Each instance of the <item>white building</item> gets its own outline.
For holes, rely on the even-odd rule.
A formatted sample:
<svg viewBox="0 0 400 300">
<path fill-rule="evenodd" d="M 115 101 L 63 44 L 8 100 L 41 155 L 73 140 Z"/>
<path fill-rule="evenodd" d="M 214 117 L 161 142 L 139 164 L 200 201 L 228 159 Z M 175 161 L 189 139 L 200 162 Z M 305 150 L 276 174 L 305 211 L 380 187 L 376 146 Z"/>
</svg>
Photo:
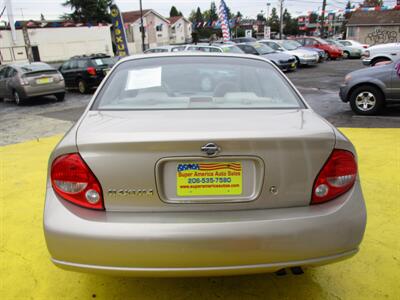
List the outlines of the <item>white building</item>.
<svg viewBox="0 0 400 300">
<path fill-rule="evenodd" d="M 168 19 L 170 23 L 170 29 L 169 33 L 170 37 L 170 43 L 173 44 L 182 44 L 187 43 L 191 41 L 192 27 L 192 26 L 191 22 L 182 16 L 178 16 L 174 17 L 171 17 Z"/>
<path fill-rule="evenodd" d="M 50 62 L 66 60 L 75 55 L 89 55 L 95 53 L 104 53 L 113 56 L 113 51 L 109 24 L 104 26 L 80 27 L 45 27 L 29 28 L 28 33 L 30 41 L 35 59 L 46 62 Z M 16 41 L 12 41 L 12 34 L 10 29 L 0 29 L 0 58 L 1 64 L 18 61 L 27 61 L 27 55 L 23 36 L 22 29 L 16 29 Z"/>
<path fill-rule="evenodd" d="M 145 45 L 146 49 L 164 45 L 170 44 L 169 29 L 170 22 L 160 14 L 153 10 L 149 9 L 150 10 L 143 10 L 143 24 L 145 31 Z M 122 13 L 123 19 L 125 25 L 128 44 L 128 47 L 131 54 L 138 53 L 142 52 L 142 38 L 140 30 L 140 11 L 131 11 Z"/>
</svg>

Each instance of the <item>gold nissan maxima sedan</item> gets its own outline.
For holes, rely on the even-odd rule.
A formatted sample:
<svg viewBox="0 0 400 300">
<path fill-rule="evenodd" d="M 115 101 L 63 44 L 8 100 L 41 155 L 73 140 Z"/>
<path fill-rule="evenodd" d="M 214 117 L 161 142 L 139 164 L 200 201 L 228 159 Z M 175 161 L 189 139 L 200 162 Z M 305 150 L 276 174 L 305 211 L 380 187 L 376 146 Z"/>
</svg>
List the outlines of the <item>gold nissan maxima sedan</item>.
<svg viewBox="0 0 400 300">
<path fill-rule="evenodd" d="M 130 57 L 120 61 L 105 78 L 83 115 L 56 147 L 50 157 L 44 218 L 45 237 L 52 261 L 59 267 L 71 270 L 131 276 L 211 276 L 273 272 L 285 268 L 323 265 L 348 258 L 357 253 L 366 226 L 366 211 L 358 176 L 356 154 L 352 143 L 336 129 L 313 111 L 283 73 L 268 60 L 254 56 L 231 54 L 168 53 Z"/>
</svg>

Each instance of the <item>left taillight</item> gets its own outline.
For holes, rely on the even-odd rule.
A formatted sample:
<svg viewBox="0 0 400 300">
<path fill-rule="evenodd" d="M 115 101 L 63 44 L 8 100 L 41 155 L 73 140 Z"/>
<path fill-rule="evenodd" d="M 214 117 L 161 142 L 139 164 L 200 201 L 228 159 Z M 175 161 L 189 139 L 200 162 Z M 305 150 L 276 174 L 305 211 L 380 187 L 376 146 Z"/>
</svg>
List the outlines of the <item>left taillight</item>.
<svg viewBox="0 0 400 300">
<path fill-rule="evenodd" d="M 318 175 L 314 183 L 311 204 L 320 204 L 335 199 L 346 192 L 354 185 L 357 174 L 357 164 L 354 155 L 350 151 L 338 149 L 335 149 L 330 156 Z"/>
<path fill-rule="evenodd" d="M 63 199 L 83 207 L 99 210 L 104 210 L 103 198 L 101 185 L 93 173 L 78 153 L 72 153 L 60 156 L 53 161 L 51 168 L 51 181 L 54 191 Z"/>
</svg>

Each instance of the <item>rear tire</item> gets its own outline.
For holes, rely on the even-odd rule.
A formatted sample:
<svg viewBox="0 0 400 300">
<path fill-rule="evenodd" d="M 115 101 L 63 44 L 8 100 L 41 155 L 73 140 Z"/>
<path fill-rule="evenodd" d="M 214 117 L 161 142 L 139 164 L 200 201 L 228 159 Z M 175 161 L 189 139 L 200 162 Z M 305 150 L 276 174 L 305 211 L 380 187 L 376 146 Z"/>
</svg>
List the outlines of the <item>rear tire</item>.
<svg viewBox="0 0 400 300">
<path fill-rule="evenodd" d="M 64 100 L 65 98 L 65 93 L 59 93 L 54 95 L 56 96 L 58 102 L 60 102 Z"/>
<path fill-rule="evenodd" d="M 89 89 L 88 88 L 87 84 L 83 79 L 79 79 L 78 82 L 78 91 L 82 94 L 87 94 Z"/>
<path fill-rule="evenodd" d="M 369 85 L 363 85 L 358 87 L 351 93 L 349 101 L 352 111 L 359 115 L 374 115 L 380 112 L 384 106 L 385 102 L 385 98 L 383 94 L 377 87 Z"/>
<path fill-rule="evenodd" d="M 24 104 L 25 100 L 21 98 L 21 97 L 17 91 L 13 91 L 13 97 L 15 102 L 18 106 Z"/>
</svg>

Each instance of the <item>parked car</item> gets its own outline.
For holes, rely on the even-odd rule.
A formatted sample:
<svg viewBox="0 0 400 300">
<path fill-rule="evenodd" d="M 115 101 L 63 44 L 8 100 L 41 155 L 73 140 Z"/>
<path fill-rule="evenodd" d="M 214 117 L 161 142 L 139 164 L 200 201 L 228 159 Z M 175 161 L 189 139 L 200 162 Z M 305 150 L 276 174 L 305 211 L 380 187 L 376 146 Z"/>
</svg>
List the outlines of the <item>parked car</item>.
<svg viewBox="0 0 400 300">
<path fill-rule="evenodd" d="M 300 45 L 297 42 L 288 40 L 260 40 L 259 42 L 264 44 L 272 48 L 273 50 L 286 53 L 295 57 L 297 62 L 298 66 L 310 65 L 314 65 L 318 64 L 319 56 L 317 52 L 305 49 L 301 49 Z"/>
<path fill-rule="evenodd" d="M 361 58 L 362 54 L 363 54 L 363 50 L 358 47 L 353 46 L 349 43 L 346 41 L 342 41 L 342 43 L 336 40 L 330 39 L 325 40 L 331 45 L 333 45 L 339 48 L 343 51 L 343 58 Z"/>
<path fill-rule="evenodd" d="M 255 55 L 259 55 L 270 60 L 278 67 L 283 71 L 292 71 L 296 70 L 297 66 L 295 57 L 291 55 L 284 53 L 278 52 L 267 46 L 261 43 L 256 42 L 254 43 L 248 43 L 236 44 L 244 53 Z"/>
<path fill-rule="evenodd" d="M 364 65 L 369 66 L 374 66 L 378 63 L 397 60 L 400 56 L 400 43 L 391 43 L 387 44 L 382 44 L 369 47 L 365 52 L 363 62 Z"/>
<path fill-rule="evenodd" d="M 398 103 L 400 100 L 400 59 L 396 63 L 392 63 L 374 67 L 375 68 L 366 68 L 352 72 L 346 75 L 344 83 L 340 88 L 340 98 L 345 102 L 349 102 L 352 109 L 355 113 L 362 115 L 371 115 L 379 113 L 384 106 L 393 103 Z"/>
<path fill-rule="evenodd" d="M 257 40 L 255 38 L 251 37 L 237 37 L 239 38 L 234 38 L 233 37 L 232 42 L 237 43 L 248 43 L 257 42 Z"/>
<path fill-rule="evenodd" d="M 225 43 L 216 43 L 212 44 L 204 43 L 197 43 L 199 44 L 194 44 L 171 46 L 163 46 L 150 49 L 146 50 L 145 53 L 151 53 L 174 52 L 187 51 L 212 52 L 222 52 L 243 53 L 243 51 L 234 44 Z"/>
<path fill-rule="evenodd" d="M 342 58 L 343 54 L 342 50 L 335 46 L 329 44 L 324 40 L 320 38 L 316 37 L 300 37 L 302 38 L 298 38 L 294 39 L 296 40 L 306 47 L 317 48 L 322 50 L 326 52 L 327 56 L 327 58 L 332 59 Z"/>
<path fill-rule="evenodd" d="M 212 44 L 207 44 L 201 45 L 203 44 L 191 45 L 187 45 L 187 47 L 183 50 L 185 51 L 206 52 L 211 52 L 238 53 L 244 53 L 236 44 L 224 43 L 214 43 Z"/>
<path fill-rule="evenodd" d="M 357 170 L 356 151 L 349 140 L 310 108 L 289 80 L 268 60 L 260 56 L 196 52 L 156 54 L 152 56 L 131 56 L 121 61 L 115 66 L 81 118 L 56 147 L 50 156 L 44 213 L 44 229 L 47 246 L 53 262 L 59 267 L 71 270 L 133 276 L 209 276 L 273 272 L 283 268 L 322 265 L 349 258 L 357 253 L 366 226 L 366 211 Z M 226 79 L 212 76 L 219 73 L 227 74 Z M 214 89 L 210 82 L 218 82 Z"/>
<path fill-rule="evenodd" d="M 343 40 L 339 39 L 338 42 L 344 46 L 348 46 L 356 48 L 362 50 L 364 53 L 365 49 L 369 48 L 369 45 L 367 44 L 363 44 L 353 40 Z"/>
<path fill-rule="evenodd" d="M 319 61 L 317 62 L 321 63 L 324 62 L 327 58 L 327 54 L 325 51 L 318 48 L 312 47 L 304 47 L 301 43 L 294 39 L 289 39 L 284 41 L 288 41 L 291 43 L 292 47 L 296 46 L 298 48 L 296 49 L 301 49 L 311 51 L 318 53 L 319 57 Z"/>
<path fill-rule="evenodd" d="M 64 100 L 65 94 L 65 88 L 64 79 L 60 72 L 59 72 L 48 64 L 39 62 L 32 62 L 34 63 L 18 64 L 12 64 L 4 66 L 0 69 L 0 99 L 10 99 L 15 101 L 17 105 L 22 104 L 31 98 L 41 96 L 54 95 L 58 101 Z"/>
<path fill-rule="evenodd" d="M 63 63 L 59 69 L 63 76 L 64 76 L 65 82 L 67 88 L 76 89 L 83 94 L 88 93 L 92 89 L 97 88 L 115 63 L 115 61 L 112 57 L 102 54 L 95 54 L 88 56 L 76 56 Z"/>
<path fill-rule="evenodd" d="M 186 45 L 168 45 L 164 46 L 161 46 L 148 49 L 144 51 L 145 54 L 152 53 L 158 53 L 169 52 L 173 52 L 184 51 L 186 47 Z"/>
</svg>

